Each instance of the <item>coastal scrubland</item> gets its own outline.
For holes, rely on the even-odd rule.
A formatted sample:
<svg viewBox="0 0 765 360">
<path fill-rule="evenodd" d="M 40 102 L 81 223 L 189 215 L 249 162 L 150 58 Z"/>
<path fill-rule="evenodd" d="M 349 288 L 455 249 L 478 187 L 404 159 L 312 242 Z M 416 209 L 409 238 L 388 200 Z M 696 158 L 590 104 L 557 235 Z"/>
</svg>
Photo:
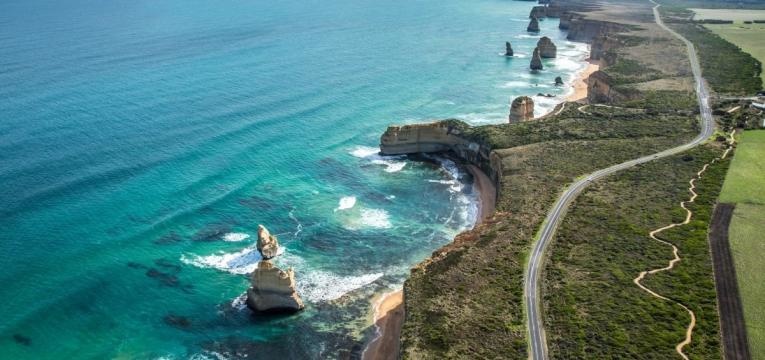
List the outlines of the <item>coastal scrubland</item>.
<svg viewBox="0 0 765 360">
<path fill-rule="evenodd" d="M 550 258 L 545 269 L 544 298 L 545 321 L 551 357 L 561 359 L 584 358 L 607 358 L 616 353 L 624 357 L 645 359 L 678 358 L 674 347 L 683 340 L 690 319 L 688 313 L 674 303 L 653 297 L 635 285 L 632 281 L 641 271 L 664 267 L 673 256 L 671 247 L 649 239 L 648 233 L 657 228 L 684 220 L 686 213 L 678 204 L 689 199 L 688 182 L 705 165 L 722 154 L 720 144 L 708 144 L 684 154 L 648 163 L 599 181 L 583 192 L 572 205 L 548 253 Z M 697 320 L 692 342 L 684 351 L 694 358 L 720 358 L 720 345 L 714 283 L 707 241 L 707 225 L 728 164 L 726 160 L 711 165 L 696 184 L 699 197 L 687 207 L 694 213 L 691 223 L 662 232 L 660 238 L 677 246 L 683 260 L 670 271 L 650 275 L 642 283 L 660 294 L 687 305 L 696 314 Z"/>
<path fill-rule="evenodd" d="M 742 133 L 730 170 L 726 177 L 720 197 L 720 202 L 736 204 L 729 230 L 729 237 L 736 270 L 736 275 L 743 305 L 746 328 L 751 353 L 754 359 L 765 359 L 765 330 L 762 326 L 765 322 L 765 310 L 762 306 L 762 300 L 765 296 L 765 266 L 761 258 L 765 251 L 765 243 L 762 239 L 762 235 L 765 231 L 765 187 L 765 130 L 747 131 Z"/>
<path fill-rule="evenodd" d="M 733 24 L 705 24 L 704 26 L 724 39 L 740 47 L 745 52 L 749 53 L 761 63 L 765 62 L 765 23 L 754 23 L 750 24 L 738 23 Z M 761 72 L 760 77 L 765 83 L 765 73 Z M 760 17 L 765 21 L 765 9 Z"/>
<path fill-rule="evenodd" d="M 501 160 L 497 213 L 472 230 L 464 233 L 413 270 L 404 288 L 407 317 L 401 334 L 403 358 L 524 358 L 528 356 L 523 298 L 523 280 L 527 254 L 549 208 L 568 183 L 595 170 L 685 143 L 698 133 L 697 103 L 685 45 L 655 24 L 650 3 L 608 1 L 607 6 L 581 13 L 586 20 L 623 24 L 621 31 L 609 33 L 602 51 L 601 69 L 592 76 L 605 80 L 591 101 L 609 103 L 609 108 L 568 103 L 560 113 L 530 122 L 474 127 L 450 119 L 463 135 L 491 149 Z M 702 166 L 721 154 L 723 142 L 712 142 L 700 148 L 603 179 L 580 200 L 565 218 L 563 235 L 551 247 L 552 260 L 547 263 L 542 294 L 545 300 L 543 314 L 550 354 L 556 358 L 611 358 L 616 353 L 639 358 L 676 358 L 675 345 L 683 340 L 689 314 L 675 304 L 651 297 L 631 282 L 640 271 L 665 265 L 672 256 L 671 248 L 647 238 L 648 231 L 685 217 L 678 203 L 688 198 L 688 182 Z M 712 268 L 706 237 L 710 214 L 728 164 L 727 160 L 713 164 L 697 184 L 700 190 L 690 225 L 661 234 L 679 247 L 684 259 L 676 271 L 647 278 L 644 284 L 688 305 L 698 316 L 693 342 L 685 350 L 694 358 L 720 358 L 720 341 Z M 734 80 L 735 86 L 720 89 L 736 94 L 740 86 L 757 87 L 759 73 L 748 76 L 724 75 L 713 80 L 717 87 Z M 736 49 L 733 64 L 755 68 L 757 61 Z M 722 44 L 714 40 L 707 50 L 720 51 Z M 707 58 L 705 66 L 714 66 L 716 59 Z"/>
<path fill-rule="evenodd" d="M 701 24 L 688 20 L 693 13 L 689 9 L 674 7 L 661 7 L 660 11 L 667 25 L 688 39 L 695 45 L 700 61 L 704 77 L 714 91 L 721 94 L 734 95 L 751 95 L 762 89 L 763 81 L 761 77 L 762 73 L 762 63 L 750 54 L 745 52 L 737 45 L 727 41 Z"/>
</svg>

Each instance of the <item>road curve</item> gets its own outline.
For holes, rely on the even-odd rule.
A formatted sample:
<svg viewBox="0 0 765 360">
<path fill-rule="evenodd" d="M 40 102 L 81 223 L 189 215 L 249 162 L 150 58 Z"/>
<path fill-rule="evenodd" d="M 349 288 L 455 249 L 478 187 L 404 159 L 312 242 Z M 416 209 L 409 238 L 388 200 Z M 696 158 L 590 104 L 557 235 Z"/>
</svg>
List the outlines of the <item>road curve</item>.
<svg viewBox="0 0 765 360">
<path fill-rule="evenodd" d="M 655 5 L 653 9 L 655 23 L 685 43 L 695 82 L 695 90 L 697 94 L 701 120 L 701 131 L 695 139 L 683 145 L 650 155 L 635 159 L 594 172 L 570 185 L 559 198 L 543 223 L 539 238 L 533 245 L 532 250 L 529 255 L 527 267 L 525 272 L 524 301 L 526 308 L 527 325 L 529 336 L 530 359 L 543 360 L 548 358 L 546 341 L 541 316 L 539 296 L 540 292 L 539 287 L 541 269 L 544 263 L 543 259 L 545 250 L 570 204 L 591 182 L 636 165 L 684 152 L 698 145 L 711 136 L 714 130 L 714 123 L 709 105 L 709 95 L 703 81 L 698 59 L 695 49 L 692 43 L 676 32 L 666 26 L 661 19 L 658 9 L 660 5 L 650 0 Z"/>
</svg>

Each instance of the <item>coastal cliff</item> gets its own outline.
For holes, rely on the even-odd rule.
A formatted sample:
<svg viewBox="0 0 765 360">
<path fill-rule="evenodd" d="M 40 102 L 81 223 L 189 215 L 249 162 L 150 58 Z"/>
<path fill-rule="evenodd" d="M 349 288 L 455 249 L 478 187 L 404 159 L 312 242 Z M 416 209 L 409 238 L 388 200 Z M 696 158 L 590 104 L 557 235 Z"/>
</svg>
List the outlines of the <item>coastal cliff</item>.
<svg viewBox="0 0 765 360">
<path fill-rule="evenodd" d="M 465 132 L 470 129 L 469 125 L 461 121 L 453 119 L 428 123 L 399 126 L 389 126 L 380 138 L 380 152 L 384 155 L 396 155 L 420 153 L 442 153 L 450 155 L 465 162 L 476 166 L 488 176 L 496 189 L 500 188 L 499 184 L 502 172 L 499 160 L 492 152 L 490 145 L 484 143 Z"/>
</svg>

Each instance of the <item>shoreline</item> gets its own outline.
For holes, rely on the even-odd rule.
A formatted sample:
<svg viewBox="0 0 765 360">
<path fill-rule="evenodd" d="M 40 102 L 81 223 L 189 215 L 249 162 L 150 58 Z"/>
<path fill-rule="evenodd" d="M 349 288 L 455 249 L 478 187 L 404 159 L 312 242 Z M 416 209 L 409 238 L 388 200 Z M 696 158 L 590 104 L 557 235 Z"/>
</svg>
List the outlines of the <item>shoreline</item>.
<svg viewBox="0 0 765 360">
<path fill-rule="evenodd" d="M 362 353 L 362 360 L 397 360 L 400 350 L 400 335 L 405 316 L 404 297 L 403 289 L 395 291 L 384 293 L 374 305 L 374 314 L 373 325 L 376 329 L 376 336 L 367 344 Z M 494 213 L 496 202 L 496 188 L 487 175 L 477 166 L 470 164 L 465 164 L 465 168 L 473 177 L 473 188 L 476 194 L 478 213 L 473 227 L 477 226 Z"/>
<path fill-rule="evenodd" d="M 577 72 L 576 76 L 571 86 L 572 86 L 573 92 L 564 98 L 564 102 L 575 102 L 582 101 L 587 102 L 588 88 L 588 81 L 589 76 L 600 68 L 600 61 L 593 60 L 589 59 L 584 59 L 588 66 Z"/>
</svg>

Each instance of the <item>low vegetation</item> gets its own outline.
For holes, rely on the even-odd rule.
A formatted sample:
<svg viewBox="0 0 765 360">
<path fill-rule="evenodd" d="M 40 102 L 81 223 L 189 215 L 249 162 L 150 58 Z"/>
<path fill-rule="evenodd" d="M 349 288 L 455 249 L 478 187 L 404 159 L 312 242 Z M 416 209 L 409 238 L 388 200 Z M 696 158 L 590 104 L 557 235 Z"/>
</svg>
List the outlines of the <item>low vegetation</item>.
<svg viewBox="0 0 765 360">
<path fill-rule="evenodd" d="M 724 39 L 738 46 L 744 51 L 750 54 L 761 63 L 765 63 L 765 24 L 746 24 L 724 25 L 704 25 L 710 30 Z M 765 83 L 765 72 L 760 72 L 760 77 Z M 765 20 L 765 11 L 763 11 L 763 17 Z"/>
<path fill-rule="evenodd" d="M 765 254 L 765 244 L 762 240 L 762 235 L 765 231 L 765 186 L 765 130 L 746 131 L 742 135 L 720 196 L 720 201 L 736 204 L 729 232 L 730 245 L 734 258 L 739 289 L 744 307 L 744 314 L 751 353 L 754 359 L 765 359 L 765 330 L 762 326 L 765 322 L 765 309 L 762 305 L 762 300 L 765 296 L 765 265 L 762 261 L 762 254 Z"/>
<path fill-rule="evenodd" d="M 529 246 L 548 209 L 565 186 L 577 177 L 622 161 L 668 148 L 692 138 L 695 133 L 695 119 L 690 116 L 683 118 L 678 115 L 648 116 L 642 110 L 593 108 L 587 119 L 574 107 L 548 120 L 509 125 L 484 126 L 473 129 L 474 134 L 501 148 L 498 152 L 502 159 L 502 187 L 496 215 L 472 231 L 461 235 L 450 245 L 434 254 L 434 260 L 425 263 L 413 271 L 405 286 L 407 313 L 402 335 L 405 358 L 527 358 L 526 332 L 522 300 L 525 259 Z"/>
<path fill-rule="evenodd" d="M 743 95 L 751 95 L 762 89 L 762 63 L 735 45 L 725 40 L 702 25 L 685 20 L 686 16 L 691 14 L 689 10 L 674 8 L 662 8 L 661 11 L 668 25 L 692 42 L 695 46 L 700 59 L 703 75 L 714 91 L 724 94 Z"/>
<path fill-rule="evenodd" d="M 609 358 L 618 353 L 621 357 L 639 359 L 676 359 L 675 346 L 683 340 L 690 318 L 682 308 L 670 302 L 653 297 L 635 285 L 632 281 L 641 271 L 665 266 L 672 257 L 672 248 L 648 238 L 650 230 L 685 219 L 685 212 L 678 203 L 689 198 L 688 182 L 702 167 L 723 152 L 719 145 L 706 145 L 685 154 L 645 164 L 598 181 L 577 198 L 565 218 L 548 253 L 549 259 L 545 271 L 543 294 L 545 322 L 551 357 L 561 359 L 584 358 Z M 649 288 L 688 305 L 696 314 L 698 321 L 691 344 L 684 350 L 692 358 L 720 358 L 718 323 L 711 263 L 706 238 L 707 225 L 728 164 L 728 160 L 711 165 L 697 184 L 699 196 L 689 208 L 695 213 L 690 224 L 663 232 L 660 237 L 678 246 L 682 260 L 673 270 L 648 276 L 643 282 Z"/>
</svg>

